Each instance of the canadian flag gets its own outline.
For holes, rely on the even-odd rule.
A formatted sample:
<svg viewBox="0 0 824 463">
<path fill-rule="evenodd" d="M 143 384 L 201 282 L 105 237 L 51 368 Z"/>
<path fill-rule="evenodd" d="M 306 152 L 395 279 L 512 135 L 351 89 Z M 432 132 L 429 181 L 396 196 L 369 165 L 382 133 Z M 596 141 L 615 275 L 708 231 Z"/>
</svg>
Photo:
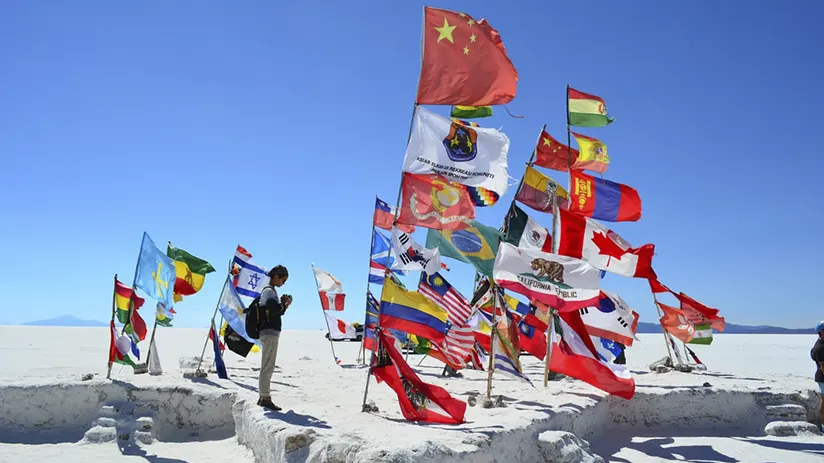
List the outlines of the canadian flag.
<svg viewBox="0 0 824 463">
<path fill-rule="evenodd" d="M 566 210 L 560 209 L 555 232 L 558 243 L 558 254 L 581 259 L 589 263 L 596 268 L 627 277 L 646 278 L 656 278 L 651 263 L 654 252 L 654 244 L 646 244 L 638 248 L 634 248 L 616 233 L 592 219 L 579 216 Z"/>
<path fill-rule="evenodd" d="M 633 397 L 635 390 L 635 382 L 626 366 L 605 362 L 601 360 L 578 311 L 570 311 L 560 312 L 555 321 L 556 328 L 552 330 L 552 346 L 550 364 L 551 370 L 583 381 L 597 388 L 609 393 L 629 400 Z"/>
<path fill-rule="evenodd" d="M 337 279 L 327 272 L 313 265 L 313 269 L 320 298 L 323 310 L 333 310 L 340 311 L 344 310 L 344 301 L 345 295 L 343 292 L 342 285 Z"/>
<path fill-rule="evenodd" d="M 326 317 L 330 338 L 334 340 L 339 339 L 350 339 L 355 337 L 356 331 L 352 324 L 346 322 L 338 319 L 326 313 Z"/>
</svg>

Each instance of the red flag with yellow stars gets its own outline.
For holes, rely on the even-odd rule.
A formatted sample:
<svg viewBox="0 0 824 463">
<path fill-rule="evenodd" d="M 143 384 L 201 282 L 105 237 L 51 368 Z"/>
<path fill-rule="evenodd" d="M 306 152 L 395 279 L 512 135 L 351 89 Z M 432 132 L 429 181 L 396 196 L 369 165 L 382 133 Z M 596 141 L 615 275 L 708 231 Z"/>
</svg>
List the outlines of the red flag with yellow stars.
<svg viewBox="0 0 824 463">
<path fill-rule="evenodd" d="M 417 98 L 417 104 L 480 106 L 506 104 L 515 97 L 518 74 L 507 54 L 499 34 L 485 19 L 476 22 L 470 15 L 437 8 L 425 7 L 423 39 L 423 58 Z"/>
<path fill-rule="evenodd" d="M 579 153 L 577 149 L 571 149 L 566 145 L 559 142 L 545 131 L 542 132 L 536 148 L 536 158 L 535 165 L 564 172 L 569 171 L 568 166 L 577 160 Z"/>
</svg>

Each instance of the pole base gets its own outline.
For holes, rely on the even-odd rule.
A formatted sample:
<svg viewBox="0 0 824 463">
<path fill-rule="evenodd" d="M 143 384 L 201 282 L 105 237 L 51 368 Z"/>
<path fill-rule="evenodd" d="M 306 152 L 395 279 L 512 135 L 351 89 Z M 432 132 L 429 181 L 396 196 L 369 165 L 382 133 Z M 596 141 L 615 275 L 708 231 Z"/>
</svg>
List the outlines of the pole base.
<svg viewBox="0 0 824 463">
<path fill-rule="evenodd" d="M 134 368 L 134 374 L 143 374 L 148 373 L 148 365 L 144 363 L 140 363 L 142 364 L 136 364 Z"/>
</svg>

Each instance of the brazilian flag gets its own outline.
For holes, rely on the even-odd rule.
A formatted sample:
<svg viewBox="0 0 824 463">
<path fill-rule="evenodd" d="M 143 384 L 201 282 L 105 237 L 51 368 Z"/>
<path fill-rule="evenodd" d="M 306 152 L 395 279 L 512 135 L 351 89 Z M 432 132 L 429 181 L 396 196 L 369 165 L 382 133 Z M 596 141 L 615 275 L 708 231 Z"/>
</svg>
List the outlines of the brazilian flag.
<svg viewBox="0 0 824 463">
<path fill-rule="evenodd" d="M 472 264 L 480 274 L 491 277 L 496 257 L 500 239 L 500 230 L 483 225 L 476 221 L 472 221 L 469 228 L 458 230 L 441 230 L 429 229 L 425 246 L 431 249 L 437 247 L 441 255 Z"/>
</svg>

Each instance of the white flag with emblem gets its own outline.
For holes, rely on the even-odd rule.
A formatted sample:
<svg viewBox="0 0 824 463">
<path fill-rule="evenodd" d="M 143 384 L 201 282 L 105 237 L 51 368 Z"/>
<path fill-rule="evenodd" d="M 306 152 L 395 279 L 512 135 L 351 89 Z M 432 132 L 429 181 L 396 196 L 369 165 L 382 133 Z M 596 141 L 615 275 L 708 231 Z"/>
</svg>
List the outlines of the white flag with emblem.
<svg viewBox="0 0 824 463">
<path fill-rule="evenodd" d="M 507 155 L 510 141 L 506 135 L 495 129 L 468 126 L 437 114 L 419 105 L 415 110 L 414 125 L 405 156 L 403 171 L 416 174 L 428 174 L 437 173 L 452 181 L 468 186 L 485 188 L 503 196 L 507 188 Z"/>
</svg>

